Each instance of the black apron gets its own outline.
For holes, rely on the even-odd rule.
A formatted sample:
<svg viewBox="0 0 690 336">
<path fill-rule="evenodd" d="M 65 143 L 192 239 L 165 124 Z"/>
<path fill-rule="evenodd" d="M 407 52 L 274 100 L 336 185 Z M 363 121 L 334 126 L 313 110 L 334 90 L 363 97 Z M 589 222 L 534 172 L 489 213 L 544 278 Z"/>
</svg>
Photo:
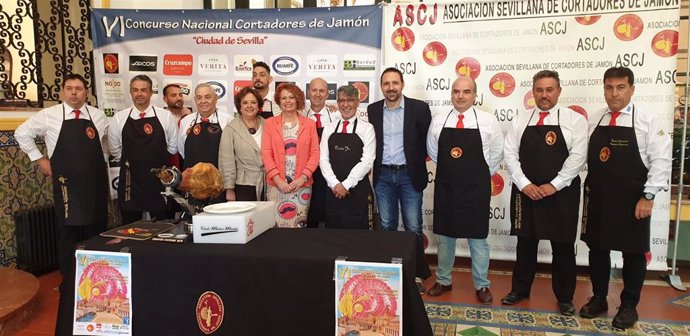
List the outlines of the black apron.
<svg viewBox="0 0 690 336">
<path fill-rule="evenodd" d="M 574 243 L 576 237 L 579 217 L 580 183 L 580 177 L 576 176 L 572 181 L 570 185 L 552 195 L 537 201 L 533 201 L 521 192 L 513 182 L 511 197 L 511 235 L 526 237 L 539 240 L 546 239 L 566 243 Z M 560 128 L 560 111 L 558 111 L 558 125 L 526 126 L 520 142 L 519 153 L 519 162 L 526 177 L 534 184 L 538 186 L 548 183 L 557 176 L 569 154 L 563 134 Z M 534 110 L 528 124 L 534 114 Z"/>
<path fill-rule="evenodd" d="M 150 168 L 160 168 L 169 164 L 169 155 L 165 133 L 153 107 L 154 116 L 136 120 L 131 118 L 132 108 L 122 131 L 122 153 L 119 178 L 118 198 L 121 209 L 125 211 L 145 211 L 154 212 L 171 210 L 171 206 L 160 193 L 165 188 L 156 176 L 150 172 Z"/>
<path fill-rule="evenodd" d="M 186 130 L 187 136 L 184 146 L 185 157 L 183 167 L 183 171 L 188 168 L 192 167 L 199 162 L 212 163 L 217 169 L 218 165 L 219 146 L 222 133 L 222 127 L 218 122 L 214 123 L 207 121 L 198 122 L 198 113 L 193 124 Z M 218 121 L 218 116 L 216 111 L 216 118 Z"/>
<path fill-rule="evenodd" d="M 109 182 L 106 164 L 99 134 L 91 118 L 88 108 L 84 106 L 90 119 L 77 119 L 65 120 L 65 112 L 63 104 L 63 120 L 59 135 L 50 161 L 52 173 L 53 191 L 56 214 L 61 225 L 76 226 L 98 225 L 106 227 L 108 222 L 107 213 L 107 206 L 109 190 Z"/>
<path fill-rule="evenodd" d="M 366 176 L 353 187 L 349 189 L 349 195 L 343 199 L 336 199 L 332 192 L 328 192 L 326 198 L 326 210 L 327 208 L 325 228 L 347 229 L 369 229 L 369 197 L 371 193 L 371 186 L 368 177 Z M 329 138 L 328 142 L 329 150 L 329 159 L 334 173 L 338 180 L 342 181 L 346 179 L 354 167 L 361 161 L 364 145 L 360 137 L 355 133 L 359 119 L 355 119 L 352 133 L 338 133 L 341 122 L 339 121 L 334 132 Z"/>
<path fill-rule="evenodd" d="M 477 125 L 476 129 L 443 127 L 438 140 L 438 152 L 434 191 L 434 202 L 433 233 L 455 238 L 466 238 L 483 239 L 488 236 L 489 226 L 489 217 L 487 213 L 490 207 L 491 191 L 491 178 L 483 151 L 483 146 L 476 113 L 473 109 Z"/>
<path fill-rule="evenodd" d="M 274 116 L 273 111 L 273 102 L 269 100 L 270 101 L 264 101 L 264 103 L 263 107 L 264 107 L 263 111 L 259 112 L 258 115 L 262 117 L 266 120 Z M 266 110 L 266 106 L 267 104 L 269 105 L 268 110 Z"/>
<path fill-rule="evenodd" d="M 308 223 L 316 225 L 318 221 L 324 219 L 324 212 L 326 208 L 326 195 L 332 191 L 328 188 L 327 183 L 321 172 L 320 167 L 317 166 L 316 170 L 312 174 L 314 181 L 312 187 L 312 199 L 310 205 L 308 217 Z M 321 142 L 324 127 L 316 127 L 319 143 Z M 330 113 L 329 112 L 328 117 L 331 122 Z"/>
<path fill-rule="evenodd" d="M 588 245 L 599 249 L 614 250 L 631 253 L 642 253 L 650 251 L 650 217 L 639 220 L 635 218 L 635 207 L 643 194 L 648 172 L 640 156 L 634 125 L 634 108 L 632 127 L 608 126 L 597 126 L 590 137 L 588 153 L 588 173 L 585 183 L 581 237 Z"/>
</svg>

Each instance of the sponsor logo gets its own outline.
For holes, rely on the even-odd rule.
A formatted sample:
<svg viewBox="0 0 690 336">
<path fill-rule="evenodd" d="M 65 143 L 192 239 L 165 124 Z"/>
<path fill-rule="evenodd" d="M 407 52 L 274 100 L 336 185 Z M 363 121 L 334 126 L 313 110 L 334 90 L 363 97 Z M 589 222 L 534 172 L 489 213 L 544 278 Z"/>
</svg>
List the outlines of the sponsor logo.
<svg viewBox="0 0 690 336">
<path fill-rule="evenodd" d="M 85 131 L 88 138 L 92 140 L 95 138 L 96 133 L 94 129 L 95 128 L 88 126 Z"/>
<path fill-rule="evenodd" d="M 118 78 L 108 78 L 103 80 L 103 94 L 104 98 L 109 99 L 124 99 L 125 95 L 125 91 L 124 84 L 122 80 Z"/>
<path fill-rule="evenodd" d="M 260 55 L 235 55 L 233 59 L 233 65 L 234 75 L 238 77 L 243 77 L 247 78 L 251 77 L 253 68 L 253 64 L 259 61 L 263 61 L 263 57 Z"/>
<path fill-rule="evenodd" d="M 219 80 L 217 81 L 209 81 L 205 83 L 209 84 L 214 89 L 218 97 L 218 101 L 225 101 L 227 98 L 227 81 Z"/>
<path fill-rule="evenodd" d="M 450 152 L 451 157 L 455 159 L 459 158 L 462 156 L 463 152 L 461 148 L 459 147 L 453 147 Z"/>
<path fill-rule="evenodd" d="M 147 135 L 151 135 L 153 133 L 153 129 L 151 124 L 147 123 L 143 125 L 143 129 L 144 131 Z"/>
<path fill-rule="evenodd" d="M 679 35 L 678 31 L 670 30 L 665 30 L 656 34 L 652 40 L 652 49 L 656 55 L 663 57 L 667 57 L 676 56 L 678 49 L 678 41 Z"/>
<path fill-rule="evenodd" d="M 603 162 L 607 162 L 610 157 L 611 153 L 610 148 L 606 147 L 604 147 L 600 150 L 599 157 L 600 161 Z"/>
<path fill-rule="evenodd" d="M 464 57 L 457 62 L 455 69 L 458 76 L 464 76 L 472 78 L 475 81 L 479 75 L 481 71 L 481 67 L 479 62 L 475 58 L 469 57 Z"/>
<path fill-rule="evenodd" d="M 228 60 L 227 55 L 217 54 L 203 54 L 199 56 L 198 67 L 198 75 L 217 75 L 224 76 L 228 74 Z"/>
<path fill-rule="evenodd" d="M 638 16 L 634 14 L 625 14 L 618 18 L 615 22 L 613 27 L 615 36 L 619 39 L 623 41 L 630 41 L 634 40 L 639 37 L 642 33 L 644 25 L 642 19 Z"/>
<path fill-rule="evenodd" d="M 192 74 L 193 66 L 193 56 L 189 54 L 164 54 L 163 72 L 165 75 L 182 76 L 189 76 Z"/>
<path fill-rule="evenodd" d="M 501 175 L 497 173 L 495 173 L 495 174 L 491 176 L 491 196 L 496 196 L 500 194 L 503 190 L 505 185 L 505 182 Z"/>
<path fill-rule="evenodd" d="M 515 80 L 510 74 L 503 72 L 494 75 L 489 82 L 490 90 L 495 97 L 506 97 L 510 95 L 514 91 L 515 87 Z"/>
<path fill-rule="evenodd" d="M 422 57 L 426 63 L 432 66 L 437 66 L 442 64 L 445 60 L 448 54 L 445 46 L 440 42 L 435 41 L 428 44 L 423 50 Z"/>
<path fill-rule="evenodd" d="M 591 25 L 597 22 L 602 17 L 599 15 L 595 15 L 597 16 L 587 16 L 575 17 L 576 22 L 577 22 L 583 25 Z"/>
<path fill-rule="evenodd" d="M 221 130 L 219 126 L 216 124 L 212 124 L 207 127 L 207 132 L 211 134 L 213 134 L 217 133 Z"/>
<path fill-rule="evenodd" d="M 399 51 L 406 51 L 410 49 L 414 44 L 415 40 L 415 36 L 412 30 L 408 28 L 404 27 L 400 27 L 394 31 L 391 37 L 391 42 L 394 48 Z"/>
<path fill-rule="evenodd" d="M 553 131 L 549 131 L 545 136 L 545 140 L 546 144 L 550 146 L 555 144 L 557 140 L 557 136 L 555 132 Z"/>
<path fill-rule="evenodd" d="M 190 80 L 172 79 L 171 79 L 164 81 L 162 88 L 163 86 L 163 89 L 166 85 L 173 84 L 180 86 L 182 94 L 188 96 L 192 95 L 192 81 Z M 161 88 L 161 94 L 163 93 Z"/>
<path fill-rule="evenodd" d="M 234 92 L 233 96 L 237 94 L 242 88 L 247 87 L 252 87 L 252 81 L 250 80 L 237 80 L 233 82 Z"/>
<path fill-rule="evenodd" d="M 129 56 L 129 72 L 157 72 L 157 56 Z"/>
<path fill-rule="evenodd" d="M 274 59 L 272 63 L 272 67 L 274 72 L 279 75 L 284 76 L 288 76 L 293 75 L 297 73 L 299 69 L 299 63 L 297 59 L 291 56 L 281 56 Z"/>
<path fill-rule="evenodd" d="M 586 110 L 582 107 L 577 105 L 572 105 L 567 107 L 569 108 L 585 117 L 587 120 L 588 118 L 588 114 Z"/>
<path fill-rule="evenodd" d="M 116 53 L 104 53 L 103 56 L 104 72 L 107 74 L 118 74 L 119 72 L 119 61 L 118 54 Z"/>
<path fill-rule="evenodd" d="M 316 76 L 328 77 L 337 76 L 337 64 L 338 64 L 336 55 L 308 55 L 307 70 L 307 75 L 310 77 L 318 77 Z"/>
<path fill-rule="evenodd" d="M 536 104 L 533 93 L 530 89 L 525 95 L 523 99 L 523 102 L 525 109 L 529 110 L 530 109 L 534 109 L 536 106 Z"/>
<path fill-rule="evenodd" d="M 196 316 L 199 329 L 206 334 L 210 334 L 218 330 L 222 323 L 225 312 L 223 302 L 219 295 L 217 293 L 210 291 L 205 291 L 199 298 L 196 307 Z"/>
<path fill-rule="evenodd" d="M 360 103 L 368 103 L 369 101 L 369 82 L 348 82 L 348 84 L 354 87 L 358 90 L 359 93 L 358 98 Z"/>
<path fill-rule="evenodd" d="M 89 324 L 88 324 L 86 328 L 87 331 L 92 332 L 93 332 L 95 328 L 94 327 L 93 325 Z"/>
<path fill-rule="evenodd" d="M 346 54 L 343 58 L 343 71 L 346 76 L 358 76 L 373 75 L 375 70 L 376 64 L 376 56 L 372 54 Z"/>
</svg>

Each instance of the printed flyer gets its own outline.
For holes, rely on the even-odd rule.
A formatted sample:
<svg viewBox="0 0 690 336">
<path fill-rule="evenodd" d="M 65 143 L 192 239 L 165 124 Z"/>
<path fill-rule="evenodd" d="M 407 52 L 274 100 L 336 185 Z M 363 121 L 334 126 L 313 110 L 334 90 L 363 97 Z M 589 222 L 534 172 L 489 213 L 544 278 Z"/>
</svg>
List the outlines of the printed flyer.
<svg viewBox="0 0 690 336">
<path fill-rule="evenodd" d="M 366 336 L 402 336 L 402 264 L 376 263 L 335 260 L 336 286 L 335 298 L 336 336 L 352 336 L 357 335 Z"/>
<path fill-rule="evenodd" d="M 78 250 L 75 254 L 76 258 L 75 285 L 75 295 L 73 333 L 79 335 L 132 335 L 131 257 L 129 253 Z"/>
</svg>

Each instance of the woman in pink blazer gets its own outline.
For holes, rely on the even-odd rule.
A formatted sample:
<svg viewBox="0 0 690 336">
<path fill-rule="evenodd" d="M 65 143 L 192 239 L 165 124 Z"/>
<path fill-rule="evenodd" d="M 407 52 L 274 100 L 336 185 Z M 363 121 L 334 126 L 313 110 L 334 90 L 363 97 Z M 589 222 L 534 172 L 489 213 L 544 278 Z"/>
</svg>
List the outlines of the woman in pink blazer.
<svg viewBox="0 0 690 336">
<path fill-rule="evenodd" d="M 306 227 L 307 217 L 311 196 L 312 174 L 319 164 L 319 140 L 316 130 L 315 122 L 299 113 L 305 106 L 305 95 L 296 85 L 284 83 L 278 86 L 275 92 L 274 101 L 278 102 L 281 109 L 281 114 L 267 120 L 262 138 L 262 157 L 266 171 L 267 193 L 268 200 L 276 202 L 276 222 L 278 227 L 301 228 Z"/>
</svg>

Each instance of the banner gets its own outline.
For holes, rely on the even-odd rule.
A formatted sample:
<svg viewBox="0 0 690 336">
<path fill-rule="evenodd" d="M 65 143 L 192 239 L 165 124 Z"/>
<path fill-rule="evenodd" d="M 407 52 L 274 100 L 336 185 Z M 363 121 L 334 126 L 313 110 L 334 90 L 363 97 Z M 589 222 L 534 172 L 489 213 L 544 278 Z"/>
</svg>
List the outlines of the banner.
<svg viewBox="0 0 690 336">
<path fill-rule="evenodd" d="M 234 93 L 246 86 L 251 86 L 252 66 L 255 61 L 264 61 L 270 66 L 273 79 L 271 94 L 276 85 L 285 82 L 295 83 L 305 91 L 310 80 L 322 76 L 329 84 L 329 104 L 335 104 L 337 86 L 351 83 L 360 90 L 360 102 L 365 105 L 377 99 L 379 90 L 373 90 L 373 80 L 377 78 L 380 55 L 382 11 L 376 6 L 333 8 L 244 10 L 114 10 L 92 9 L 91 23 L 94 47 L 95 85 L 100 108 L 110 115 L 131 105 L 128 82 L 134 75 L 145 74 L 153 79 L 152 105 L 164 106 L 162 89 L 169 83 L 179 84 L 187 96 L 186 105 L 195 110 L 192 90 L 200 83 L 210 83 L 219 95 L 218 113 L 234 116 Z"/>
<path fill-rule="evenodd" d="M 562 90 L 559 105 L 570 107 L 586 116 L 606 107 L 603 92 L 603 72 L 611 66 L 629 66 L 635 74 L 634 105 L 644 113 L 652 113 L 663 119 L 666 132 L 672 134 L 673 125 L 675 70 L 678 45 L 679 0 L 512 0 L 452 3 L 395 4 L 384 7 L 384 64 L 399 68 L 405 75 L 405 95 L 426 101 L 431 106 L 432 114 L 447 113 L 453 108 L 450 99 L 451 86 L 457 75 L 471 76 L 477 83 L 476 108 L 495 115 L 505 134 L 518 113 L 531 113 L 536 106 L 531 90 L 533 74 L 541 70 L 556 70 L 560 74 Z M 490 226 L 489 241 L 492 259 L 515 260 L 516 237 L 510 236 L 509 200 L 512 182 L 503 166 L 492 178 L 492 202 L 489 210 Z M 667 190 L 656 195 L 651 223 L 651 253 L 648 257 L 649 269 L 667 270 L 666 262 L 669 216 L 669 194 Z M 430 179 L 424 198 L 424 234 L 430 241 L 428 251 L 436 251 L 436 240 L 432 232 L 434 164 L 429 161 Z M 551 262 L 550 244 L 543 240 L 539 249 L 539 262 Z M 579 265 L 587 265 L 587 246 L 578 240 L 577 261 Z M 458 240 L 458 255 L 469 256 L 466 240 Z M 621 267 L 622 256 L 614 251 L 612 262 L 615 267 Z M 587 168 L 581 174 L 583 183 Z"/>
</svg>

